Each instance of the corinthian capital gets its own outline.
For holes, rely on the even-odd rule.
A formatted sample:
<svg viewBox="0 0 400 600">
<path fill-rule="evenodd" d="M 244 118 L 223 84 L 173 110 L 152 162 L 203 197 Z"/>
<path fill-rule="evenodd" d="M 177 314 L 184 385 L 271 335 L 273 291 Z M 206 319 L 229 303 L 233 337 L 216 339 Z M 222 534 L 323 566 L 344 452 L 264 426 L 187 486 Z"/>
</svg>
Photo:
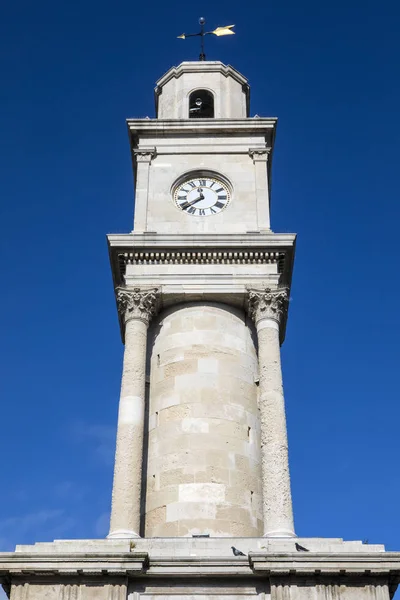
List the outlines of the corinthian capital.
<svg viewBox="0 0 400 600">
<path fill-rule="evenodd" d="M 248 301 L 248 309 L 251 317 L 256 324 L 263 319 L 270 319 L 276 321 L 279 325 L 286 315 L 288 307 L 288 289 L 284 288 L 274 290 L 267 288 L 264 290 L 249 290 Z"/>
<path fill-rule="evenodd" d="M 157 313 L 159 298 L 158 288 L 149 289 L 133 288 L 123 288 L 121 287 L 116 289 L 116 295 L 118 311 L 123 317 L 126 324 L 130 319 L 138 319 L 143 321 L 148 325 L 152 317 Z"/>
</svg>

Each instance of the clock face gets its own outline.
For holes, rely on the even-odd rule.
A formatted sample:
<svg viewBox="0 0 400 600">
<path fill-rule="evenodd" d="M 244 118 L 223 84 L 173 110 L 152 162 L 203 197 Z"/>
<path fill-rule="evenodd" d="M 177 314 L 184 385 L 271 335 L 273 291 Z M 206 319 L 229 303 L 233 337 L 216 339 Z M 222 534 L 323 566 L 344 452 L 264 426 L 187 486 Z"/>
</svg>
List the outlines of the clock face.
<svg viewBox="0 0 400 600">
<path fill-rule="evenodd" d="M 230 193 L 226 184 L 216 178 L 208 177 L 191 178 L 180 184 L 175 191 L 174 196 L 174 200 L 178 208 L 191 215 L 201 217 L 208 216 L 219 213 L 227 206 L 230 201 Z"/>
</svg>

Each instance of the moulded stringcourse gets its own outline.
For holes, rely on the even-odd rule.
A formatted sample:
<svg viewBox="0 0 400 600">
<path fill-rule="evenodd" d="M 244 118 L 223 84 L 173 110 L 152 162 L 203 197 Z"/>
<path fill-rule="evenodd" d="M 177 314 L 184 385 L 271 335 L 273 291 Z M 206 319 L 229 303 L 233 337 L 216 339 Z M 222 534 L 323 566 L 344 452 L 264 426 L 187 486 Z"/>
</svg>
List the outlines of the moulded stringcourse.
<svg viewBox="0 0 400 600">
<path fill-rule="evenodd" d="M 122 253 L 118 255 L 119 261 L 121 265 L 157 264 L 274 264 L 278 263 L 278 270 L 282 273 L 286 253 L 280 252 L 253 251 L 249 252 L 231 251 L 206 252 L 202 251 L 193 251 L 183 252 L 179 251 L 155 252 L 140 252 Z"/>
</svg>

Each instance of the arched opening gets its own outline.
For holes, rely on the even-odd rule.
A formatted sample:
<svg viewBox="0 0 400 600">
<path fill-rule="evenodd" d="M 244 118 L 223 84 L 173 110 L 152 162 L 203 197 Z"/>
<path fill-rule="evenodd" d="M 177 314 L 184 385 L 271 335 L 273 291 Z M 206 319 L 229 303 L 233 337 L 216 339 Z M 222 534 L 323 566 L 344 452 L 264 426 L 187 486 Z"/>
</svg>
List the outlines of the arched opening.
<svg viewBox="0 0 400 600">
<path fill-rule="evenodd" d="M 196 90 L 191 93 L 189 99 L 189 118 L 214 118 L 214 98 L 211 92 L 205 90 Z"/>
</svg>

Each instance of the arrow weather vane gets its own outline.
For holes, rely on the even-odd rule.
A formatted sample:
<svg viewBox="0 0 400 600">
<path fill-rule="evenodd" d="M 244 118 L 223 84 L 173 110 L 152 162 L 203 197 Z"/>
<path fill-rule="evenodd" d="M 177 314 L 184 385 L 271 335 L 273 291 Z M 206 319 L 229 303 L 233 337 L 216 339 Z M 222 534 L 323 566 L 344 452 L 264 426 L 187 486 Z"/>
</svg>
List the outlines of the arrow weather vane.
<svg viewBox="0 0 400 600">
<path fill-rule="evenodd" d="M 189 34 L 184 33 L 177 37 L 180 39 L 185 39 L 188 37 L 201 36 L 201 52 L 199 58 L 200 61 L 205 61 L 206 57 L 204 51 L 204 36 L 212 34 L 218 36 L 232 35 L 236 33 L 232 29 L 235 25 L 230 25 L 222 27 L 217 27 L 214 31 L 205 32 L 204 29 L 205 20 L 202 16 L 199 20 L 199 22 L 201 29 L 199 33 Z"/>
</svg>

